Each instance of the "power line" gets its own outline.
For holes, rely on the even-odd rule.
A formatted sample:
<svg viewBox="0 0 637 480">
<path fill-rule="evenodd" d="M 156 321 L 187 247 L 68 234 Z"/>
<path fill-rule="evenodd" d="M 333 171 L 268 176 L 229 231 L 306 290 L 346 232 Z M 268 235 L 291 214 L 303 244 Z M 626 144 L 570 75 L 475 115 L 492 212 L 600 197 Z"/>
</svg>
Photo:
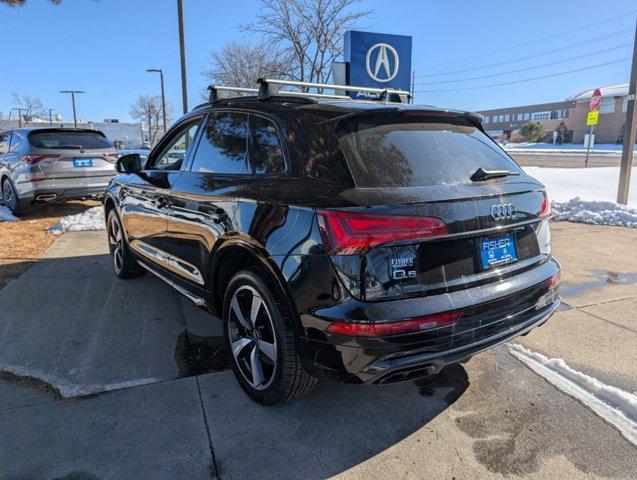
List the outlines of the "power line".
<svg viewBox="0 0 637 480">
<path fill-rule="evenodd" d="M 463 82 L 475 80 L 495 77 L 512 74 L 558 64 L 592 56 L 610 51 L 614 51 L 621 48 L 628 47 L 632 47 L 633 43 L 624 43 L 626 44 L 617 45 L 604 49 L 592 52 L 588 52 L 584 54 L 551 62 L 546 63 L 524 68 L 486 75 L 464 78 L 456 80 L 450 80 L 434 82 L 416 82 L 416 85 L 438 85 L 443 84 Z"/>
<path fill-rule="evenodd" d="M 637 11 L 631 11 L 631 12 L 613 17 L 580 27 L 567 31 L 555 34 L 519 44 L 509 47 L 481 54 L 450 61 L 444 62 L 423 67 L 424 68 L 431 68 L 463 62 L 468 60 L 472 60 L 495 54 L 538 43 L 547 40 L 566 35 L 618 19 L 630 16 L 635 15 Z"/>
<path fill-rule="evenodd" d="M 630 56 L 625 58 L 616 60 L 598 64 L 562 72 L 513 81 L 472 87 L 468 87 L 448 89 L 428 90 L 416 90 L 415 93 L 424 93 L 447 92 L 472 90 L 516 84 L 547 78 L 579 72 L 613 64 L 619 63 L 631 60 Z"/>
<path fill-rule="evenodd" d="M 568 49 L 575 48 L 625 34 L 633 31 L 632 27 L 627 29 L 621 30 L 587 40 L 560 47 L 539 52 L 529 55 L 510 60 L 503 61 L 481 66 L 448 72 L 443 73 L 420 75 L 416 75 L 416 77 L 424 78 L 425 77 L 431 77 L 444 76 L 484 69 L 517 62 L 557 52 L 561 52 Z"/>
</svg>

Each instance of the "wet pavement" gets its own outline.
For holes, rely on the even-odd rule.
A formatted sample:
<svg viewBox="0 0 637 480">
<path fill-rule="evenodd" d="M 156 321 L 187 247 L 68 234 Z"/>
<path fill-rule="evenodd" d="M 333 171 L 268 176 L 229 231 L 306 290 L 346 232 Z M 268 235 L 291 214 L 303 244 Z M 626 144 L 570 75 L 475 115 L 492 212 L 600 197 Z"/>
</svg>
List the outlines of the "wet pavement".
<svg viewBox="0 0 637 480">
<path fill-rule="evenodd" d="M 80 232 L 63 235 L 40 262 L 0 292 L 0 479 L 215 478 L 433 478 L 637 478 L 637 448 L 579 402 L 558 391 L 499 347 L 471 359 L 468 363 L 450 366 L 439 375 L 422 381 L 381 387 L 342 385 L 324 381 L 303 400 L 288 406 L 269 408 L 256 406 L 240 390 L 228 368 L 228 354 L 222 341 L 220 322 L 194 306 L 150 275 L 130 281 L 118 281 L 109 269 L 104 232 Z M 565 358 L 571 367 L 630 392 L 637 392 L 637 230 L 561 223 L 552 225 L 555 254 L 564 266 L 564 307 L 544 326 L 519 339 L 519 343 L 549 356 Z M 616 256 L 604 246 L 611 242 L 624 254 Z"/>
</svg>

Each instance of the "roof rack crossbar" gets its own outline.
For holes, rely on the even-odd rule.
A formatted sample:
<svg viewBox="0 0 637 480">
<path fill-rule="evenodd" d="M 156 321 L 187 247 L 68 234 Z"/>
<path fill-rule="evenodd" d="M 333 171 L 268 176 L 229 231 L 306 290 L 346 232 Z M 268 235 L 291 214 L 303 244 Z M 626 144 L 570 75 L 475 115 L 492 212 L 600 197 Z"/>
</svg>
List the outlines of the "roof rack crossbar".
<svg viewBox="0 0 637 480">
<path fill-rule="evenodd" d="M 304 89 L 312 88 L 364 93 L 371 94 L 376 94 L 378 99 L 393 102 L 404 103 L 408 103 L 411 96 L 407 91 L 392 89 L 385 89 L 381 88 L 321 83 L 260 78 L 256 81 L 260 85 L 259 92 L 259 98 L 267 98 L 279 94 L 288 94 L 293 93 L 298 95 L 311 96 L 318 96 L 328 98 L 335 98 L 352 100 L 350 96 L 338 95 L 315 94 L 308 92 L 282 92 L 281 88 L 285 86 L 292 86 Z"/>
<path fill-rule="evenodd" d="M 207 87 L 210 92 L 210 96 L 209 98 L 210 102 L 214 102 L 220 99 L 228 98 L 234 93 L 249 93 L 254 95 L 258 94 L 259 90 L 255 88 L 236 87 L 230 86 L 211 85 Z"/>
</svg>

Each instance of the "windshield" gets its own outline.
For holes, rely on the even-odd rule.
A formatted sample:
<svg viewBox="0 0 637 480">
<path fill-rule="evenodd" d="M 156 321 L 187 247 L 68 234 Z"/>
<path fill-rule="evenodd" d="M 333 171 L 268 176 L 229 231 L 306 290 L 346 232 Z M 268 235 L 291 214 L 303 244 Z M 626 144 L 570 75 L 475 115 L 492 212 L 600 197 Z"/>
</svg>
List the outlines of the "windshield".
<svg viewBox="0 0 637 480">
<path fill-rule="evenodd" d="M 486 170 L 505 170 L 521 173 L 520 168 L 505 153 L 501 151 L 487 135 L 462 118 L 444 118 L 423 114 L 376 114 L 362 115 L 349 118 L 341 122 L 337 128 L 340 144 L 357 187 L 426 186 L 446 184 L 469 183 L 471 175 L 479 168 Z"/>
<path fill-rule="evenodd" d="M 29 141 L 33 147 L 40 148 L 71 148 L 94 149 L 103 149 L 113 147 L 113 144 L 102 134 L 98 132 L 59 131 L 45 131 L 41 132 L 31 132 L 29 135 Z"/>
</svg>

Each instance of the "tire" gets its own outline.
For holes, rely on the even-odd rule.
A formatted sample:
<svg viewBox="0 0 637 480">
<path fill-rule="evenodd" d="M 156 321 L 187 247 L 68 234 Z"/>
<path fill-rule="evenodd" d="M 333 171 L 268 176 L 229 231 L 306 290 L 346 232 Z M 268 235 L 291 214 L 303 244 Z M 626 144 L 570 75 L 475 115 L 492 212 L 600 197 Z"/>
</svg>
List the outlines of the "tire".
<svg viewBox="0 0 637 480">
<path fill-rule="evenodd" d="M 223 316 L 224 332 L 235 377 L 247 395 L 261 405 L 274 405 L 286 403 L 299 398 L 312 389 L 317 382 L 317 378 L 309 374 L 303 366 L 302 358 L 299 353 L 297 337 L 292 326 L 293 316 L 281 290 L 263 268 L 253 267 L 239 272 L 232 277 L 226 289 L 223 304 Z"/>
<path fill-rule="evenodd" d="M 142 275 L 146 272 L 136 261 L 130 252 L 123 229 L 121 222 L 115 210 L 111 209 L 108 213 L 107 220 L 107 233 L 112 266 L 115 273 L 118 277 L 124 279 L 137 277 Z"/>
<path fill-rule="evenodd" d="M 5 178 L 2 183 L 1 188 L 2 198 L 5 206 L 10 209 L 14 216 L 19 217 L 23 215 L 26 210 L 25 206 L 25 202 L 21 200 L 17 197 L 17 193 L 14 187 L 9 178 Z"/>
</svg>

